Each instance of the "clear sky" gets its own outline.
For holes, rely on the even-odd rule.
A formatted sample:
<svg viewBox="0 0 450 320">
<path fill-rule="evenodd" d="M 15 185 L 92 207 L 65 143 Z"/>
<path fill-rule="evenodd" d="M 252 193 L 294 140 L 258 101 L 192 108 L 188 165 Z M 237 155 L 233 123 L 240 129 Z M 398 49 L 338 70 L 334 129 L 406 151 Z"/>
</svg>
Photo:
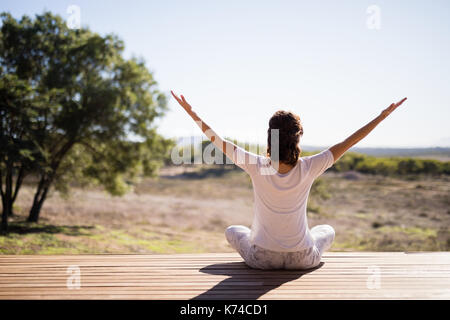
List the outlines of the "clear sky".
<svg viewBox="0 0 450 320">
<path fill-rule="evenodd" d="M 371 120 L 392 102 L 407 96 L 408 100 L 356 146 L 380 147 L 450 146 L 450 1 L 363 1 L 265 1 L 261 0 L 169 1 L 102 1 L 98 0 L 80 1 L 2 0 L 0 11 L 10 11 L 16 18 L 26 14 L 33 16 L 45 9 L 69 18 L 68 5 L 78 5 L 81 11 L 81 23 L 102 34 L 113 32 L 125 41 L 127 57 L 133 55 L 144 58 L 149 69 L 153 72 L 160 89 L 168 94 L 170 89 L 184 95 L 203 120 L 222 136 L 231 136 L 244 141 L 265 142 L 269 117 L 278 109 L 292 110 L 300 115 L 304 128 L 304 134 L 301 144 L 327 146 L 339 142 Z M 160 132 L 166 136 L 201 135 L 200 131 L 173 99 L 170 98 L 168 115 L 159 123 Z M 373 10 L 368 9 L 373 4 L 379 11 L 379 20 Z"/>
</svg>

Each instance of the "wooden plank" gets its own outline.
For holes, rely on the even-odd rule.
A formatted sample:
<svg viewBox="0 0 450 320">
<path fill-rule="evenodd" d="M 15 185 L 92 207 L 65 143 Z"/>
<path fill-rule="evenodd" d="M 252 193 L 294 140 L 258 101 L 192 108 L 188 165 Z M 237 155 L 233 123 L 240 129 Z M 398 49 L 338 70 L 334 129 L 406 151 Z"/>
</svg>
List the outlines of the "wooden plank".
<svg viewBox="0 0 450 320">
<path fill-rule="evenodd" d="M 0 299 L 190 299 L 194 298 L 211 299 L 382 299 L 450 299 L 450 252 L 411 253 L 393 252 L 329 252 L 321 259 L 325 263 L 318 269 L 305 271 L 291 270 L 266 271 L 251 269 L 245 266 L 238 254 L 231 253 L 166 255 L 78 255 L 18 256 L 10 255 L 0 256 Z M 81 288 L 73 290 L 67 288 L 67 267 L 72 265 L 79 266 L 81 273 Z M 368 267 L 378 266 L 380 273 L 380 289 L 367 289 Z"/>
</svg>

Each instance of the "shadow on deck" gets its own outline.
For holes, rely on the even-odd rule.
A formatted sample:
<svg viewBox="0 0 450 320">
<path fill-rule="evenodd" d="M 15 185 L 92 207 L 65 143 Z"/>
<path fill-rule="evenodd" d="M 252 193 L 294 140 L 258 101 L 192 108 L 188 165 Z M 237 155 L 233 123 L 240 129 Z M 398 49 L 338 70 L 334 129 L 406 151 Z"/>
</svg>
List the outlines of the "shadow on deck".
<svg viewBox="0 0 450 320">
<path fill-rule="evenodd" d="M 228 263 L 223 263 L 213 264 L 199 270 L 201 272 L 212 275 L 228 276 L 229 277 L 221 281 L 208 290 L 193 298 L 194 300 L 205 299 L 214 299 L 216 298 L 229 300 L 242 298 L 245 299 L 256 300 L 268 292 L 277 288 L 284 284 L 298 279 L 304 275 L 314 271 L 322 267 L 324 263 L 322 261 L 317 267 L 306 270 L 276 270 L 272 271 L 264 270 L 257 270 L 249 268 L 244 262 L 232 262 Z"/>
</svg>

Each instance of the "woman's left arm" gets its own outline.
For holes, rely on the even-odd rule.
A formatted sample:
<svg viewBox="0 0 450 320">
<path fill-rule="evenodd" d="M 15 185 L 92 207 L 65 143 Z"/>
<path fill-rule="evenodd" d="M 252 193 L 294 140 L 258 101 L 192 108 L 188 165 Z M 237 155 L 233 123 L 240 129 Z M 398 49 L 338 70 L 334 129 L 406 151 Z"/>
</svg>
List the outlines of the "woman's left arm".
<svg viewBox="0 0 450 320">
<path fill-rule="evenodd" d="M 233 154 L 237 146 L 231 142 L 223 139 L 218 135 L 203 121 L 200 118 L 192 109 L 190 105 L 186 100 L 183 95 L 177 96 L 172 90 L 171 93 L 177 101 L 191 117 L 197 124 L 204 134 L 212 141 L 214 145 L 224 153 L 229 159 L 233 160 Z"/>
</svg>

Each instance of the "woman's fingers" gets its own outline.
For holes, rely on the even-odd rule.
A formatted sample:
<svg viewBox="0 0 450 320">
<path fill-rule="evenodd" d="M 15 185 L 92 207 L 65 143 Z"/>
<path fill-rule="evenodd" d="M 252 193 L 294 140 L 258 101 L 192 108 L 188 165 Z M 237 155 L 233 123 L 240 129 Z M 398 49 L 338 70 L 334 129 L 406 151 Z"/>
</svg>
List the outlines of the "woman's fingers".
<svg viewBox="0 0 450 320">
<path fill-rule="evenodd" d="M 408 98 L 406 97 L 404 98 L 400 101 L 396 103 L 396 106 L 399 106 Z"/>
<path fill-rule="evenodd" d="M 180 99 L 171 89 L 171 92 L 173 96 L 182 107 L 187 110 L 191 108 L 191 107 L 186 100 L 183 95 L 179 95 L 182 97 Z"/>
<path fill-rule="evenodd" d="M 187 102 L 183 95 L 181 95 L 182 100 L 186 103 L 187 103 Z"/>
<path fill-rule="evenodd" d="M 389 110 L 393 110 L 400 106 L 407 98 L 406 97 L 396 103 L 392 103 L 388 108 Z"/>
<path fill-rule="evenodd" d="M 386 117 L 391 113 L 404 102 L 407 98 L 406 97 L 396 103 L 393 103 L 388 107 L 386 109 L 382 111 L 382 115 L 385 117 Z"/>
<path fill-rule="evenodd" d="M 171 90 L 171 93 L 175 99 L 179 102 L 180 100 L 175 93 Z"/>
<path fill-rule="evenodd" d="M 184 107 L 184 103 L 186 103 L 186 101 L 179 98 L 172 90 L 171 92 L 172 94 L 179 104 Z M 184 97 L 182 95 L 180 96 L 183 97 L 184 100 Z"/>
<path fill-rule="evenodd" d="M 180 94 L 181 100 L 171 89 L 171 92 L 175 99 L 179 102 L 183 101 L 183 102 L 187 103 L 187 102 L 182 94 L 181 96 Z"/>
</svg>

